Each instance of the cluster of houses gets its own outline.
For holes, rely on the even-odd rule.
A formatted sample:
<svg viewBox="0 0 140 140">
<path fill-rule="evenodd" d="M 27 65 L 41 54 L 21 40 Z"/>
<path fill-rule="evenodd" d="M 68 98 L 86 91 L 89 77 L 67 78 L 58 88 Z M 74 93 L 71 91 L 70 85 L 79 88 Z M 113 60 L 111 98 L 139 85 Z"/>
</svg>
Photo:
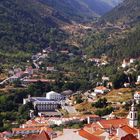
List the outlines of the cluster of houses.
<svg viewBox="0 0 140 140">
<path fill-rule="evenodd" d="M 104 66 L 109 64 L 110 63 L 106 60 L 105 60 L 98 58 L 90 58 L 87 60 L 93 63 L 97 66 Z"/>
<path fill-rule="evenodd" d="M 34 119 L 29 120 L 24 124 L 23 124 L 18 128 L 14 128 L 13 127 L 12 132 L 4 132 L 0 134 L 0 139 L 3 140 L 55 140 L 71 140 L 71 138 L 74 140 L 140 140 L 140 130 L 138 127 L 138 112 L 137 108 L 134 103 L 132 103 L 128 116 L 123 118 L 117 118 L 116 116 L 112 116 L 112 117 L 107 119 L 103 119 L 99 116 L 95 115 L 90 115 L 78 117 L 71 117 L 67 118 L 57 117 L 51 117 L 53 118 L 43 116 L 34 118 Z M 87 123 L 83 128 L 77 129 L 63 129 L 63 131 L 54 131 L 51 127 L 53 124 L 58 125 L 72 123 L 78 124 L 81 121 L 85 121 L 86 119 Z M 16 139 L 12 138 L 10 138 L 14 136 L 21 136 L 23 137 Z M 55 97 L 58 98 L 60 97 Z"/>
<path fill-rule="evenodd" d="M 136 61 L 137 60 L 132 58 L 130 59 L 126 60 L 128 59 L 124 59 L 121 67 L 124 68 L 131 66 L 130 65 L 135 63 Z"/>
</svg>

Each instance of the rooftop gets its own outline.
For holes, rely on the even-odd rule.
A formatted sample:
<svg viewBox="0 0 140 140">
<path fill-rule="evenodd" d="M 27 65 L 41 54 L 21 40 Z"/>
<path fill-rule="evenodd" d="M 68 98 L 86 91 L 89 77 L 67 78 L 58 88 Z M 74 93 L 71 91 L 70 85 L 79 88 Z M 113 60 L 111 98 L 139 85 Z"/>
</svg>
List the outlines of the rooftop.
<svg viewBox="0 0 140 140">
<path fill-rule="evenodd" d="M 99 86 L 94 89 L 98 90 L 107 90 L 107 88 L 103 86 Z"/>
<path fill-rule="evenodd" d="M 106 128 L 115 127 L 116 128 L 120 126 L 121 125 L 127 125 L 128 123 L 128 119 L 124 118 L 120 119 L 116 119 L 106 120 L 101 120 L 98 122 L 101 126 L 102 128 Z"/>
<path fill-rule="evenodd" d="M 121 127 L 120 128 L 129 134 L 137 134 L 139 132 L 134 128 L 132 128 L 127 125 L 125 125 Z"/>
<path fill-rule="evenodd" d="M 52 101 L 53 102 L 57 100 L 50 99 L 52 100 L 45 98 L 47 97 L 31 97 L 31 101 L 34 102 L 36 101 L 41 102 L 45 102 Z"/>
<path fill-rule="evenodd" d="M 126 135 L 126 136 L 121 138 L 121 140 L 138 140 L 136 137 L 131 134 L 130 134 Z"/>
<path fill-rule="evenodd" d="M 48 134 L 49 133 L 47 133 L 44 131 L 43 131 L 39 134 L 32 134 L 24 137 L 22 140 L 50 140 L 50 138 Z"/>
<path fill-rule="evenodd" d="M 102 139 L 89 133 L 84 130 L 80 130 L 79 133 L 79 135 L 87 139 L 88 140 L 100 140 Z"/>
</svg>

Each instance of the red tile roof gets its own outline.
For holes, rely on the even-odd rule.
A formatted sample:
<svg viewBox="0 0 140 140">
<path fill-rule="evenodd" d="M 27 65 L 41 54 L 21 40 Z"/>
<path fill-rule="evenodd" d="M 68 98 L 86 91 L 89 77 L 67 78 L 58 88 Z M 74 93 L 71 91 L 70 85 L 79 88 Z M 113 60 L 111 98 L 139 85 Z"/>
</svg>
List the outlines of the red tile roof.
<svg viewBox="0 0 140 140">
<path fill-rule="evenodd" d="M 23 140 L 51 140 L 48 134 L 44 131 L 43 131 L 39 134 L 32 134 L 27 136 L 22 139 Z"/>
<path fill-rule="evenodd" d="M 126 136 L 121 138 L 121 140 L 138 140 L 136 137 L 131 134 L 130 134 L 126 135 Z"/>
<path fill-rule="evenodd" d="M 95 136 L 89 133 L 84 130 L 80 130 L 79 133 L 79 135 L 87 139 L 88 140 L 101 140 L 101 138 Z"/>
<path fill-rule="evenodd" d="M 103 86 L 99 86 L 99 87 L 94 88 L 97 90 L 107 90 L 107 88 Z"/>
<path fill-rule="evenodd" d="M 87 117 L 98 118 L 100 118 L 100 116 L 94 114 L 92 115 L 87 115 Z"/>
<path fill-rule="evenodd" d="M 98 122 L 102 128 L 106 128 L 115 127 L 116 128 L 120 126 L 121 125 L 127 125 L 128 123 L 128 119 L 124 118 L 122 119 L 117 119 L 105 120 L 101 120 Z"/>
<path fill-rule="evenodd" d="M 12 131 L 29 131 L 40 130 L 40 128 L 34 127 L 30 127 L 28 128 L 13 128 Z"/>
<path fill-rule="evenodd" d="M 137 134 L 139 132 L 134 128 L 132 128 L 127 125 L 125 125 L 121 127 L 120 128 L 129 134 Z"/>
</svg>

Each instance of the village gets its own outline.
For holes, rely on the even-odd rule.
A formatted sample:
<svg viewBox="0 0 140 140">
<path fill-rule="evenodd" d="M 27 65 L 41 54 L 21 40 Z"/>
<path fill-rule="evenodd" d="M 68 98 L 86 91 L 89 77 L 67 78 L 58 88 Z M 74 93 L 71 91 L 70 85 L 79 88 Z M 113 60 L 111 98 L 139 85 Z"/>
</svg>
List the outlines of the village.
<svg viewBox="0 0 140 140">
<path fill-rule="evenodd" d="M 140 139 L 139 120 L 138 113 L 139 109 L 140 97 L 140 92 L 139 88 L 140 80 L 139 74 L 135 83 L 128 77 L 123 83 L 122 87 L 118 89 L 113 89 L 113 84 L 108 75 L 103 75 L 101 78 L 92 89 L 85 91 L 73 91 L 69 89 L 64 90 L 59 92 L 55 91 L 51 91 L 47 92 L 41 96 L 33 96 L 29 95 L 25 98 L 23 98 L 23 105 L 29 104 L 31 103 L 33 107 L 28 113 L 30 119 L 25 122 L 18 127 L 12 128 L 12 131 L 5 131 L 0 134 L 1 140 L 30 140 L 34 139 L 51 140 L 71 140 L 72 137 L 75 140 L 125 140 L 130 139 L 136 140 Z M 50 73 L 56 73 L 60 70 L 52 65 L 47 65 L 47 67 L 41 67 L 41 65 L 45 59 L 49 57 L 50 50 L 43 50 L 42 52 L 32 56 L 32 60 L 34 67 L 28 65 L 24 71 L 20 68 L 14 68 L 11 70 L 9 70 L 9 77 L 0 82 L 1 88 L 6 86 L 11 85 L 15 82 L 22 87 L 27 87 L 31 84 L 35 84 L 39 82 L 52 84 L 56 82 L 56 79 L 45 78 L 43 73 L 41 73 L 42 69 Z M 137 71 L 136 67 L 138 59 L 124 59 L 118 70 L 123 70 L 124 74 L 128 75 L 133 72 Z M 105 55 L 100 58 L 88 58 L 84 54 L 81 58 L 85 63 L 89 62 L 98 68 L 110 65 L 110 59 L 109 61 Z M 71 56 L 75 55 L 66 50 L 59 52 Z M 135 88 L 132 86 L 135 85 Z M 66 83 L 69 81 L 65 81 Z"/>
</svg>

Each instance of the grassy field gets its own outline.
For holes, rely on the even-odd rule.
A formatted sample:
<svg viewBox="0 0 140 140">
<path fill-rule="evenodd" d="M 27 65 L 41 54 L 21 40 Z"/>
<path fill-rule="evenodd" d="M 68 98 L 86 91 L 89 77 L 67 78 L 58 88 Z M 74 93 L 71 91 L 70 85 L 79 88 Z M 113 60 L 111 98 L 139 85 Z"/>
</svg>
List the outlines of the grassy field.
<svg viewBox="0 0 140 140">
<path fill-rule="evenodd" d="M 120 88 L 122 89 L 114 90 L 113 90 L 106 95 L 103 96 L 110 102 L 124 102 L 129 100 L 133 98 L 132 93 L 134 92 L 133 89 L 127 88 Z"/>
</svg>

